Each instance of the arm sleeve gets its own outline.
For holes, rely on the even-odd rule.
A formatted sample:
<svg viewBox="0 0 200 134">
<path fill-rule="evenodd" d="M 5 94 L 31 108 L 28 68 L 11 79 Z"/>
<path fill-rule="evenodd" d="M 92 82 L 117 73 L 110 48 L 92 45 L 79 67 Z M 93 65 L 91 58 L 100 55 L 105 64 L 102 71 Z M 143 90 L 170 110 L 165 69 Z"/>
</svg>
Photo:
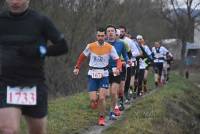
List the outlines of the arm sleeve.
<svg viewBox="0 0 200 134">
<path fill-rule="evenodd" d="M 120 59 L 117 59 L 116 61 L 117 69 L 122 70 L 122 63 Z"/>
<path fill-rule="evenodd" d="M 50 40 L 53 44 L 54 45 L 47 46 L 47 56 L 56 56 L 61 55 L 68 52 L 68 46 L 66 40 L 64 39 L 64 35 L 60 33 L 50 19 L 44 16 L 43 21 L 43 32 L 46 40 Z"/>
<path fill-rule="evenodd" d="M 130 46 L 129 48 L 128 42 L 127 44 L 124 40 L 123 42 L 126 50 L 128 53 L 130 50 Z"/>
<path fill-rule="evenodd" d="M 164 47 L 162 47 L 163 50 L 165 55 L 170 52 Z"/>
<path fill-rule="evenodd" d="M 83 54 L 85 53 L 81 53 L 76 63 L 75 68 L 81 69 L 80 68 L 81 64 L 86 58 L 87 57 Z"/>
<path fill-rule="evenodd" d="M 112 46 L 110 56 L 111 56 L 113 60 L 115 60 L 119 59 L 119 57 L 115 48 Z"/>
<path fill-rule="evenodd" d="M 122 51 L 122 55 L 126 63 L 127 63 L 128 59 L 127 51 L 126 50 L 125 45 L 123 45 Z"/>
<path fill-rule="evenodd" d="M 128 51 L 127 54 L 129 59 L 133 58 L 132 57 L 132 55 L 131 51 Z"/>
<path fill-rule="evenodd" d="M 146 52 L 148 55 L 148 59 L 149 57 L 152 61 L 153 59 L 152 53 L 148 46 L 146 46 L 146 47 Z"/>
<path fill-rule="evenodd" d="M 136 46 L 139 45 L 134 42 L 131 43 L 132 48 L 131 49 L 133 58 L 134 57 L 136 57 L 140 55 L 140 51 L 139 47 Z"/>
<path fill-rule="evenodd" d="M 88 44 L 85 49 L 84 48 L 83 54 L 88 57 L 90 54 L 90 45 Z"/>
<path fill-rule="evenodd" d="M 80 68 L 81 64 L 86 58 L 87 57 L 88 57 L 90 53 L 89 44 L 88 44 L 84 50 L 80 55 L 77 61 L 75 68 L 81 69 Z"/>
</svg>

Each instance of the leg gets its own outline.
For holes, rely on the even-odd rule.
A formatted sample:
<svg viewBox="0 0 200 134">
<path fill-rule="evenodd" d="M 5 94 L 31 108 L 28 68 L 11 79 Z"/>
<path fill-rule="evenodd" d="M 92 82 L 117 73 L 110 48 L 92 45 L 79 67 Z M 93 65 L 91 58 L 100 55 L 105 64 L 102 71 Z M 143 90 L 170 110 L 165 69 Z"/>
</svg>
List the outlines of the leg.
<svg viewBox="0 0 200 134">
<path fill-rule="evenodd" d="M 27 122 L 29 130 L 29 134 L 47 134 L 47 117 L 39 118 L 34 118 L 27 116 L 25 116 L 25 118 Z"/>
<path fill-rule="evenodd" d="M 128 67 L 127 70 L 127 74 L 125 84 L 124 93 L 127 100 L 128 98 L 128 92 L 130 87 L 131 75 L 131 67 Z"/>
<path fill-rule="evenodd" d="M 145 69 L 144 76 L 143 85 L 144 83 L 144 89 L 143 87 L 145 93 L 146 91 L 147 93 L 147 83 L 148 71 L 149 70 Z"/>
<path fill-rule="evenodd" d="M 118 99 L 117 91 L 119 87 L 119 84 L 117 83 L 113 83 L 111 86 L 110 92 L 111 94 L 111 105 L 113 106 L 111 106 L 114 111 L 116 104 L 117 106 L 117 97 Z"/>
<path fill-rule="evenodd" d="M 141 96 L 142 94 L 142 84 L 144 77 L 144 69 L 140 69 L 139 71 L 138 78 L 138 95 Z"/>
<path fill-rule="evenodd" d="M 105 124 L 105 120 L 106 106 L 106 100 L 105 102 L 106 96 L 106 89 L 104 88 L 100 88 L 99 91 L 99 104 L 98 102 L 99 106 L 98 104 L 99 111 L 100 117 L 99 115 L 98 123 L 100 126 L 104 126 Z"/>
<path fill-rule="evenodd" d="M 159 73 L 159 76 L 158 81 L 161 86 L 162 86 L 161 75 L 162 77 L 163 67 L 163 63 L 160 63 L 158 68 L 159 70 L 158 75 Z"/>
<path fill-rule="evenodd" d="M 121 100 L 121 102 L 122 100 L 123 102 L 124 92 L 125 81 L 121 81 L 120 83 L 119 90 L 119 97 Z"/>
<path fill-rule="evenodd" d="M 102 126 L 106 125 L 105 124 L 105 120 L 106 106 L 106 94 L 109 87 L 109 78 L 107 77 L 102 78 L 99 82 L 100 82 L 98 89 L 99 89 L 99 106 L 98 104 L 99 108 L 100 115 L 99 118 L 99 122 L 98 124 Z"/>
<path fill-rule="evenodd" d="M 93 91 L 89 92 L 90 101 L 90 105 L 92 109 L 96 109 L 98 105 L 98 99 L 97 92 L 96 91 Z"/>
<path fill-rule="evenodd" d="M 18 108 L 0 108 L 0 133 L 3 134 L 19 134 L 20 119 L 21 117 L 21 110 Z"/>
<path fill-rule="evenodd" d="M 130 88 L 132 91 L 135 86 L 135 73 L 136 75 L 135 67 L 131 67 L 131 79 L 130 84 Z"/>
<path fill-rule="evenodd" d="M 158 63 L 155 63 L 154 68 L 154 80 L 156 88 L 158 87 L 159 81 L 159 74 Z"/>
<path fill-rule="evenodd" d="M 100 88 L 99 91 L 99 109 L 100 115 L 105 116 L 106 108 L 106 103 L 105 99 L 106 93 L 106 89 L 102 88 Z"/>
<path fill-rule="evenodd" d="M 119 89 L 119 94 L 118 92 L 119 98 L 122 102 L 123 101 L 124 93 L 125 86 L 125 82 L 127 74 L 127 72 L 126 65 L 123 65 L 121 74 L 119 75 L 121 75 L 121 79 Z"/>
<path fill-rule="evenodd" d="M 109 76 L 109 82 L 111 86 L 110 87 L 111 103 L 110 112 L 109 116 L 110 120 L 114 120 L 116 119 L 115 116 L 119 116 L 120 114 L 119 107 L 117 107 L 117 103 L 118 95 L 117 91 L 119 90 L 119 86 L 121 79 L 120 75 L 116 76 L 113 76 L 111 73 Z"/>
<path fill-rule="evenodd" d="M 90 106 L 92 109 L 96 109 L 98 106 L 98 100 L 97 91 L 99 88 L 99 80 L 94 79 L 90 76 L 88 76 L 88 89 L 90 100 Z"/>
<path fill-rule="evenodd" d="M 137 93 L 138 89 L 138 77 L 139 69 L 138 64 L 135 69 L 135 74 L 134 87 L 134 92 Z"/>
</svg>

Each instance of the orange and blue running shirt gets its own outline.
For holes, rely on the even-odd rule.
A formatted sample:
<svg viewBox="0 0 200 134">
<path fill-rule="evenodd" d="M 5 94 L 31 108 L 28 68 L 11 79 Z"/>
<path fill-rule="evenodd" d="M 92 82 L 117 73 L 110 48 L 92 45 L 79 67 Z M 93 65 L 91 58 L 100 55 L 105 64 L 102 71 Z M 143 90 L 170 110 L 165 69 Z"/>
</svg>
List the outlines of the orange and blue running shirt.
<svg viewBox="0 0 200 134">
<path fill-rule="evenodd" d="M 87 45 L 87 46 L 83 52 L 84 55 L 88 57 L 89 55 L 90 57 L 89 66 L 91 67 L 100 68 L 104 68 L 108 66 L 110 57 L 112 57 L 113 60 L 115 60 L 119 59 L 119 57 L 114 47 L 108 43 L 104 42 L 104 44 L 103 45 L 99 45 L 99 44 L 96 40 L 96 42 L 91 43 Z"/>
</svg>

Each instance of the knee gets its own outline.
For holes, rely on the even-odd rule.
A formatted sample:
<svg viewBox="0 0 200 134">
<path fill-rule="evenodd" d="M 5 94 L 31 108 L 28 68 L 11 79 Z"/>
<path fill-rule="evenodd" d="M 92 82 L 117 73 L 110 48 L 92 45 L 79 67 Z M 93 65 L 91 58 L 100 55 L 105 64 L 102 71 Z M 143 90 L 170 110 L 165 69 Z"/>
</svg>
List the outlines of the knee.
<svg viewBox="0 0 200 134">
<path fill-rule="evenodd" d="M 0 131 L 1 134 L 18 134 L 19 131 L 18 128 L 13 128 L 15 127 L 11 128 L 12 127 L 8 128 L 1 128 Z"/>
<path fill-rule="evenodd" d="M 29 130 L 31 131 L 30 134 L 47 134 L 46 130 L 43 128 L 36 130 Z"/>
<path fill-rule="evenodd" d="M 98 100 L 95 98 L 91 98 L 93 99 L 90 99 L 91 104 L 92 102 L 96 102 Z"/>
<path fill-rule="evenodd" d="M 105 101 L 105 96 L 101 96 L 100 98 L 99 96 L 99 101 L 101 102 Z"/>
<path fill-rule="evenodd" d="M 38 123 L 38 124 L 31 126 L 29 126 L 29 134 L 47 134 L 47 131 L 46 124 Z"/>
<path fill-rule="evenodd" d="M 111 97 L 115 97 L 117 94 L 117 92 L 113 91 L 110 93 Z"/>
</svg>

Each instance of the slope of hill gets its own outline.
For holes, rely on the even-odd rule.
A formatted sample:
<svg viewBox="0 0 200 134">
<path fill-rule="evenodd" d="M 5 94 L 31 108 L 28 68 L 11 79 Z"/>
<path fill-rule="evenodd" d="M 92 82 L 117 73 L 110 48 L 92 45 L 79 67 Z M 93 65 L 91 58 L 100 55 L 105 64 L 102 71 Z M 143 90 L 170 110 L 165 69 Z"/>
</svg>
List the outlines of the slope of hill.
<svg viewBox="0 0 200 134">
<path fill-rule="evenodd" d="M 200 88 L 199 88 L 189 81 L 173 73 L 170 82 L 170 83 L 160 89 L 156 89 L 156 92 L 138 100 L 127 110 L 125 112 L 122 117 L 104 131 L 103 134 L 156 134 L 198 134 L 200 131 Z M 88 105 L 89 105 L 89 99 L 87 93 L 78 93 L 78 94 L 64 98 L 60 98 L 53 100 L 49 102 L 48 129 L 48 134 L 81 134 L 90 127 L 97 124 L 97 116 L 98 112 L 90 109 Z M 22 130 L 22 134 L 27 133 L 26 128 L 23 121 Z"/>
</svg>

